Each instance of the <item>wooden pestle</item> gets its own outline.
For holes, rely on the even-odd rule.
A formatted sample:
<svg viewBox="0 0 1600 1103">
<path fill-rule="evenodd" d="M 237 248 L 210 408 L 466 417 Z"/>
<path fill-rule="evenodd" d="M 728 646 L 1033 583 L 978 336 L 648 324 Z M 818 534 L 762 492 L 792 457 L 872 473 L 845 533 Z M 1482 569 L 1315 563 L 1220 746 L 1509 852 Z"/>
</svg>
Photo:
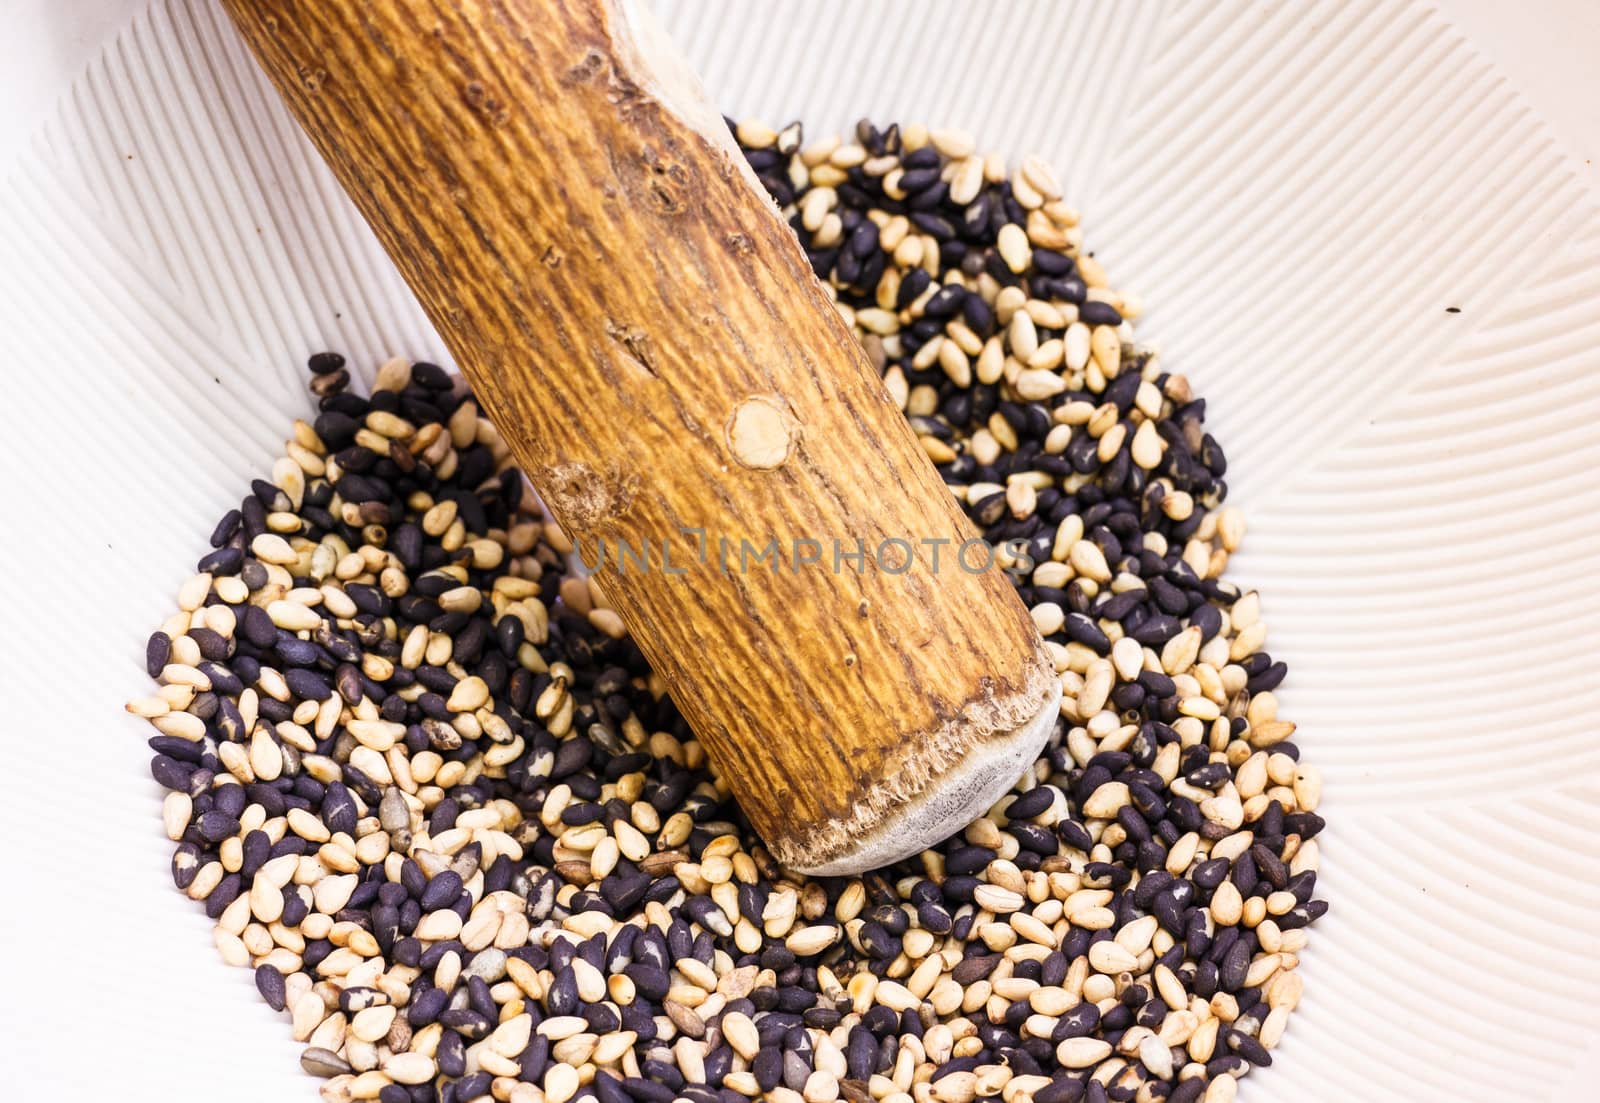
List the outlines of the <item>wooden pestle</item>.
<svg viewBox="0 0 1600 1103">
<path fill-rule="evenodd" d="M 974 547 L 958 562 L 960 543 L 976 537 L 715 111 L 648 15 L 606 0 L 222 0 L 247 43 L 399 267 L 549 510 L 591 563 L 603 543 L 602 588 L 778 861 L 805 873 L 857 872 L 917 852 L 982 814 L 1033 760 L 1058 717 L 1059 684 L 1036 629 L 1003 572 Z M 755 558 L 776 539 L 781 563 Z M 623 544 L 637 554 L 617 567 Z"/>
</svg>

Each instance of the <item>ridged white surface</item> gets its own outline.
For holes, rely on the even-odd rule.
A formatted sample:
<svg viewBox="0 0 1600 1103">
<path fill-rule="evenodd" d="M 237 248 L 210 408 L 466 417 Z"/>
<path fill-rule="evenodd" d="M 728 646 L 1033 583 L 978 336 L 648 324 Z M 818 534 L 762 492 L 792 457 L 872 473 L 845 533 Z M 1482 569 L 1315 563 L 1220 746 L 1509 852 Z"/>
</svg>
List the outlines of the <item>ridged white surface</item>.
<svg viewBox="0 0 1600 1103">
<path fill-rule="evenodd" d="M 661 12 L 729 114 L 805 119 L 813 135 L 848 126 L 860 114 L 970 127 L 993 149 L 1053 158 L 1114 278 L 1141 291 L 1150 309 L 1140 328 L 1206 396 L 1253 531 L 1234 577 L 1262 589 L 1273 651 L 1292 663 L 1282 702 L 1326 776 L 1325 892 L 1334 905 L 1305 955 L 1306 999 L 1272 1068 L 1251 1076 L 1247 1101 L 1587 1100 L 1600 1043 L 1600 890 L 1591 870 L 1599 840 L 1600 654 L 1600 231 L 1593 203 L 1534 115 L 1428 3 L 749 3 L 670 0 Z M 20 1097 L 272 1101 L 315 1098 L 282 1020 L 260 1005 L 247 974 L 218 964 L 203 916 L 170 889 L 141 724 L 118 717 L 121 701 L 145 685 L 138 649 L 217 518 L 267 464 L 289 418 L 306 409 L 298 365 L 309 350 L 339 347 L 367 370 L 388 351 L 444 356 L 413 301 L 209 3 L 156 3 L 110 40 L 0 184 L 0 317 L 9 405 L 0 568 L 9 618 L 3 638 L 8 859 L 0 932 L 8 956 L 0 1035 Z"/>
</svg>

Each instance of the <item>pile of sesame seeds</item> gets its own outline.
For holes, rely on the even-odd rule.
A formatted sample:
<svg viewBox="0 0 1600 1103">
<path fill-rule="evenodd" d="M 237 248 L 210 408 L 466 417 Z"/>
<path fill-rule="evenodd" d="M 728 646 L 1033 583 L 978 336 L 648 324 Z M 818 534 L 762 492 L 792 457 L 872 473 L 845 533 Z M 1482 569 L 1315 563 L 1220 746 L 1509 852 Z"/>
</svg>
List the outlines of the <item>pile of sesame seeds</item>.
<svg viewBox="0 0 1600 1103">
<path fill-rule="evenodd" d="M 860 877 L 808 879 L 780 868 L 754 835 L 596 582 L 569 571 L 570 541 L 539 513 L 499 436 L 459 379 L 430 364 L 391 360 L 361 398 L 336 353 L 311 358 L 316 418 L 296 423 L 283 457 L 223 521 L 145 656 L 159 689 L 127 707 L 150 720 L 175 884 L 206 909 L 224 960 L 252 968 L 263 1000 L 286 1014 L 325 1099 L 390 1103 L 712 1101 L 1219 1103 L 1272 1054 L 1302 993 L 1297 960 L 1316 917 L 1320 778 L 1301 758 L 1273 694 L 1286 669 L 1267 653 L 1258 599 L 1221 577 L 1245 527 L 1237 510 L 1223 507 L 1225 460 L 1187 383 L 1131 338 L 1137 303 L 1109 287 L 1048 167 L 1030 158 L 1013 174 L 962 134 L 861 124 L 852 138 L 803 144 L 801 130 L 743 122 L 734 132 L 955 495 L 990 542 L 1028 548 L 1007 562 L 1055 660 L 1065 691 L 1062 720 L 1041 759 L 986 816 L 917 858 Z"/>
</svg>

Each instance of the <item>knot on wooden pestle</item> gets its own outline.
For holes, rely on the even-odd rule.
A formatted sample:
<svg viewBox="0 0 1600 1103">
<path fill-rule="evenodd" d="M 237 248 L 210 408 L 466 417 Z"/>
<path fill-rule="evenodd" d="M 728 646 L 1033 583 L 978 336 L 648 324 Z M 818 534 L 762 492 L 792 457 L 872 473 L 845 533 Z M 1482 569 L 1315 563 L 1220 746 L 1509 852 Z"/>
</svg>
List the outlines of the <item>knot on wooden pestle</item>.
<svg viewBox="0 0 1600 1103">
<path fill-rule="evenodd" d="M 553 510 L 562 516 L 569 518 L 580 528 L 587 528 L 605 519 L 617 516 L 626 511 L 633 498 L 636 480 L 617 470 L 602 473 L 581 462 L 569 462 L 547 468 L 544 473 L 545 496 Z"/>
<path fill-rule="evenodd" d="M 733 458 L 743 466 L 757 470 L 772 470 L 782 466 L 788 459 L 802 434 L 802 426 L 779 396 L 756 395 L 748 398 L 736 407 L 726 427 L 726 439 Z"/>
</svg>

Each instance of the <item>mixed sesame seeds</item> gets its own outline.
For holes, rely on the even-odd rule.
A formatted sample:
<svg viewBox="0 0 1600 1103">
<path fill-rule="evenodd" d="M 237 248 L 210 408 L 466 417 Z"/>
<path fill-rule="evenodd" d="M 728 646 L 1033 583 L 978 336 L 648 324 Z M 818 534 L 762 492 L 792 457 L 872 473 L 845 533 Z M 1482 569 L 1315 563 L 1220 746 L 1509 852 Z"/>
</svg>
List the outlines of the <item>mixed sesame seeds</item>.
<svg viewBox="0 0 1600 1103">
<path fill-rule="evenodd" d="M 315 420 L 296 422 L 283 456 L 224 519 L 145 656 L 158 690 L 127 707 L 150 721 L 175 885 L 206 908 L 223 959 L 252 969 L 263 1001 L 284 1014 L 325 1099 L 391 1103 L 713 1101 L 1220 1103 L 1271 1056 L 1301 995 L 1298 958 L 1316 918 L 1320 788 L 1273 696 L 1286 668 L 1268 653 L 1258 597 L 1222 577 L 1245 526 L 1224 500 L 1226 461 L 1188 384 L 1132 338 L 1138 303 L 1110 287 L 1047 165 L 1029 158 L 1013 174 L 964 134 L 862 124 L 851 138 L 804 144 L 801 128 L 742 122 L 734 132 L 955 495 L 992 544 L 1028 548 L 1008 565 L 1055 660 L 1065 693 L 1062 720 L 1041 759 L 986 816 L 918 857 L 860 877 L 808 879 L 780 868 L 756 838 L 596 582 L 569 571 L 571 543 L 539 513 L 499 436 L 461 381 L 432 364 L 390 361 L 360 398 L 338 354 L 311 358 Z"/>
</svg>

